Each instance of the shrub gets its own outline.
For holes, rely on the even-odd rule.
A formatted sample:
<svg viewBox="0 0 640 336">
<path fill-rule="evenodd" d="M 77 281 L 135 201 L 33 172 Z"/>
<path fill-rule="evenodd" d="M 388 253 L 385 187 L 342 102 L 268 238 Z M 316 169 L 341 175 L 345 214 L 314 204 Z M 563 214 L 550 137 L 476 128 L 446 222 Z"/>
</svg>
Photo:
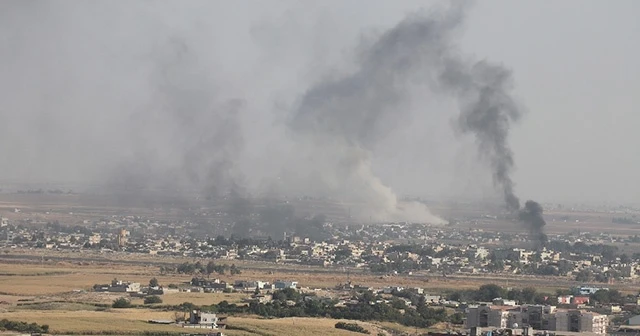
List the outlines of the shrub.
<svg viewBox="0 0 640 336">
<path fill-rule="evenodd" d="M 115 300 L 114 301 L 112 305 L 112 308 L 128 308 L 132 307 L 132 306 L 131 302 L 127 299 L 123 297 L 122 297 Z"/>
<path fill-rule="evenodd" d="M 153 295 L 151 296 L 149 296 L 145 297 L 144 302 L 144 304 L 156 304 L 161 303 L 163 302 L 161 298 L 159 296 Z"/>
<path fill-rule="evenodd" d="M 11 321 L 3 318 L 0 322 L 0 330 L 8 330 L 27 333 L 46 333 L 50 330 L 48 325 L 39 325 L 35 323 L 30 324 L 26 322 L 16 321 Z"/>
<path fill-rule="evenodd" d="M 335 324 L 335 328 L 340 329 L 366 334 L 370 334 L 370 332 L 361 326 L 355 323 L 354 323 L 339 322 Z"/>
<path fill-rule="evenodd" d="M 157 287 L 159 286 L 159 282 L 158 282 L 157 278 L 153 277 L 155 278 L 150 279 L 149 284 L 150 287 Z"/>
</svg>

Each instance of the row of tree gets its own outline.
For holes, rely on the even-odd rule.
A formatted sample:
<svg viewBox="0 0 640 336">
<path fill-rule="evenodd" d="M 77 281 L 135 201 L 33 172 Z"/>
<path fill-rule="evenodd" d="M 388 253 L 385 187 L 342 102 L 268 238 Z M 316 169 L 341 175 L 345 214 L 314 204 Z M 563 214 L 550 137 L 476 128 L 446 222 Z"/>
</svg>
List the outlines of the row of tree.
<svg viewBox="0 0 640 336">
<path fill-rule="evenodd" d="M 227 270 L 231 275 L 241 274 L 241 270 L 234 264 L 230 265 L 224 264 L 217 264 L 213 261 L 209 261 L 206 265 L 203 264 L 199 261 L 194 263 L 186 262 L 178 265 L 166 266 L 160 266 L 160 274 L 174 273 L 183 274 L 205 274 L 209 277 L 212 273 L 216 273 L 222 275 L 226 274 Z"/>
</svg>

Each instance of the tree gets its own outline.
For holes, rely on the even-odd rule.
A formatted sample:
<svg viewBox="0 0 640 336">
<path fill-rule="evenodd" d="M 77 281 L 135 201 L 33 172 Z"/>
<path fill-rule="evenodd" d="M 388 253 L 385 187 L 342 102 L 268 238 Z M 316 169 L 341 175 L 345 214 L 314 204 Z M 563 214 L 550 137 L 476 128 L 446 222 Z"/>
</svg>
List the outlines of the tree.
<svg viewBox="0 0 640 336">
<path fill-rule="evenodd" d="M 590 296 L 590 300 L 603 304 L 625 304 L 625 298 L 619 291 L 614 289 L 608 290 L 604 289 L 600 289 L 595 293 Z"/>
<path fill-rule="evenodd" d="M 335 256 L 335 260 L 337 261 L 341 261 L 346 259 L 352 256 L 352 251 L 349 247 L 345 246 L 341 246 L 334 254 Z"/>
<path fill-rule="evenodd" d="M 489 302 L 496 298 L 501 298 L 506 296 L 505 290 L 501 287 L 495 284 L 487 284 L 481 286 L 476 294 L 476 301 Z"/>
<path fill-rule="evenodd" d="M 449 316 L 449 321 L 453 324 L 459 325 L 463 325 L 464 323 L 464 314 L 459 312 L 457 312 Z"/>
<path fill-rule="evenodd" d="M 582 270 L 578 272 L 575 277 L 575 280 L 579 282 L 588 282 L 592 281 L 594 277 L 593 276 L 592 272 L 588 270 Z"/>
<path fill-rule="evenodd" d="M 241 273 L 240 269 L 237 268 L 235 264 L 232 264 L 230 268 L 230 272 L 232 276 L 233 275 L 241 274 Z"/>
<path fill-rule="evenodd" d="M 531 287 L 527 287 L 527 288 L 522 289 L 521 294 L 522 292 L 522 297 L 523 303 L 533 304 L 535 302 L 536 294 L 536 289 Z"/>
<path fill-rule="evenodd" d="M 144 304 L 156 304 L 161 303 L 163 302 L 161 298 L 159 296 L 153 295 L 151 296 L 149 296 L 145 297 L 144 302 Z"/>
<path fill-rule="evenodd" d="M 149 283 L 149 287 L 158 287 L 159 285 L 157 278 L 153 277 L 155 278 L 150 279 Z"/>
<path fill-rule="evenodd" d="M 627 254 L 621 254 L 620 257 L 620 262 L 623 264 L 627 264 L 631 263 L 632 260 L 631 259 Z"/>
<path fill-rule="evenodd" d="M 504 262 L 502 259 L 498 259 L 494 261 L 492 261 L 487 265 L 487 269 L 492 272 L 499 272 L 504 271 Z"/>
<path fill-rule="evenodd" d="M 208 277 L 210 277 L 210 273 L 211 274 L 215 271 L 216 267 L 215 263 L 213 261 L 209 261 L 206 266 L 206 272 Z"/>
<path fill-rule="evenodd" d="M 567 260 L 559 260 L 557 264 L 558 271 L 560 275 L 565 276 L 570 272 L 572 271 L 574 267 L 573 266 L 571 262 Z"/>
<path fill-rule="evenodd" d="M 131 302 L 125 298 L 123 297 L 122 297 L 115 300 L 114 301 L 112 305 L 112 308 L 131 308 L 132 306 Z"/>
</svg>

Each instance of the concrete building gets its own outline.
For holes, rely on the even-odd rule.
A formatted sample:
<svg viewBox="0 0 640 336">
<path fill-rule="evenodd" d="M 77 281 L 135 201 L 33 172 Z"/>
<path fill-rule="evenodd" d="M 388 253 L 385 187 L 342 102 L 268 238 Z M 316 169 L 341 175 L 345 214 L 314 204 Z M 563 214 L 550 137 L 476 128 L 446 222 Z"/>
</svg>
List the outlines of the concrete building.
<svg viewBox="0 0 640 336">
<path fill-rule="evenodd" d="M 140 292 L 141 288 L 141 287 L 140 283 L 136 283 L 124 282 L 120 280 L 113 280 L 110 287 L 108 289 L 109 292 L 118 292 L 135 293 Z"/>
<path fill-rule="evenodd" d="M 236 280 L 233 287 L 236 289 L 245 291 L 254 290 L 257 288 L 260 289 L 270 289 L 271 285 L 267 282 L 261 281 L 237 280 Z"/>
<path fill-rule="evenodd" d="M 627 325 L 634 326 L 640 326 L 640 315 L 637 315 L 632 317 L 627 320 Z"/>
<path fill-rule="evenodd" d="M 501 298 L 496 298 L 493 300 L 493 304 L 499 306 L 517 306 L 517 304 L 515 300 L 509 300 Z"/>
<path fill-rule="evenodd" d="M 287 288 L 296 289 L 298 285 L 298 282 L 296 281 L 286 281 L 278 280 L 274 282 L 274 285 L 275 289 L 285 289 Z"/>
<path fill-rule="evenodd" d="M 118 237 L 118 246 L 122 247 L 126 246 L 128 242 L 128 238 L 130 234 L 130 232 L 125 229 L 121 229 L 119 232 Z"/>
<path fill-rule="evenodd" d="M 574 296 L 572 295 L 561 295 L 557 297 L 557 303 L 560 304 L 568 305 L 571 304 L 571 300 L 572 300 Z"/>
<path fill-rule="evenodd" d="M 620 269 L 621 275 L 622 277 L 634 279 L 638 277 L 637 272 L 637 268 L 633 265 L 627 265 L 629 266 L 622 267 L 621 271 Z"/>
<path fill-rule="evenodd" d="M 197 328 L 216 329 L 220 329 L 220 320 L 215 313 L 203 312 L 199 310 L 194 310 L 190 312 L 189 323 L 184 325 L 183 327 L 188 328 Z"/>
<path fill-rule="evenodd" d="M 99 234 L 94 234 L 88 238 L 90 239 L 88 240 L 90 244 L 99 244 L 101 241 L 101 235 Z"/>
<path fill-rule="evenodd" d="M 599 334 L 605 334 L 609 322 L 607 316 L 597 313 L 578 310 L 565 310 L 556 312 L 556 331 L 583 332 L 587 332 Z"/>
<path fill-rule="evenodd" d="M 481 306 L 468 307 L 466 313 L 467 317 L 466 322 L 466 328 L 472 328 L 477 327 L 484 328 L 488 327 L 507 328 L 509 320 L 509 314 L 508 310 L 514 307 L 479 305 Z"/>
</svg>

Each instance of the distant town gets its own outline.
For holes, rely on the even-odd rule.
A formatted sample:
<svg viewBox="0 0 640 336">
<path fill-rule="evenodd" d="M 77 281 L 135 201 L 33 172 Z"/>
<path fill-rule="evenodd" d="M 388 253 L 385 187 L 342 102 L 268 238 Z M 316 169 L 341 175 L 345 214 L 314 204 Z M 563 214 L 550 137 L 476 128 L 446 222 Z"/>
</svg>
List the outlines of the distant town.
<svg viewBox="0 0 640 336">
<path fill-rule="evenodd" d="M 82 212 L 73 214 L 73 225 L 56 220 L 34 220 L 51 214 L 39 212 L 26 213 L 17 208 L 0 222 L 0 257 L 6 262 L 50 263 L 71 260 L 93 263 L 124 261 L 151 267 L 156 275 L 145 284 L 118 277 L 107 283 L 97 283 L 79 290 L 92 295 L 111 294 L 110 309 L 162 309 L 176 312 L 171 319 L 151 318 L 146 322 L 155 325 L 172 325 L 199 330 L 213 330 L 221 336 L 237 314 L 252 314 L 265 317 L 326 317 L 364 321 L 381 320 L 411 327 L 429 327 L 444 323 L 450 331 L 478 334 L 491 330 L 498 335 L 508 328 L 513 333 L 553 332 L 559 335 L 616 333 L 625 335 L 640 330 L 640 293 L 628 290 L 637 286 L 640 272 L 640 235 L 573 230 L 550 235 L 544 246 L 531 241 L 527 232 L 499 231 L 482 224 L 495 222 L 500 215 L 484 215 L 450 220 L 449 226 L 409 223 L 381 223 L 377 224 L 335 223 L 328 219 L 315 220 L 311 235 L 300 235 L 294 230 L 283 229 L 282 237 L 273 237 L 251 227 L 247 236 L 238 236 L 234 222 L 223 212 L 214 214 L 220 221 L 217 235 L 207 235 L 201 221 L 160 219 L 156 216 L 132 215 L 85 216 Z M 176 295 L 194 295 L 236 294 L 237 302 L 222 301 L 211 304 L 184 303 L 167 305 L 163 301 Z M 340 280 L 331 286 L 322 286 L 298 280 L 296 274 L 337 273 Z M 430 282 L 475 279 L 485 284 L 475 288 L 431 287 Z M 635 211 L 611 214 L 612 225 L 635 225 Z M 269 270 L 295 270 L 301 267 L 305 270 L 279 278 Z M 386 285 L 373 285 L 355 280 L 374 276 Z M 365 331 L 361 325 L 340 322 L 336 327 Z M 173 277 L 191 280 L 163 283 L 157 279 Z M 408 281 L 421 281 L 424 286 L 404 285 Z M 538 287 L 551 281 L 553 290 Z"/>
</svg>

